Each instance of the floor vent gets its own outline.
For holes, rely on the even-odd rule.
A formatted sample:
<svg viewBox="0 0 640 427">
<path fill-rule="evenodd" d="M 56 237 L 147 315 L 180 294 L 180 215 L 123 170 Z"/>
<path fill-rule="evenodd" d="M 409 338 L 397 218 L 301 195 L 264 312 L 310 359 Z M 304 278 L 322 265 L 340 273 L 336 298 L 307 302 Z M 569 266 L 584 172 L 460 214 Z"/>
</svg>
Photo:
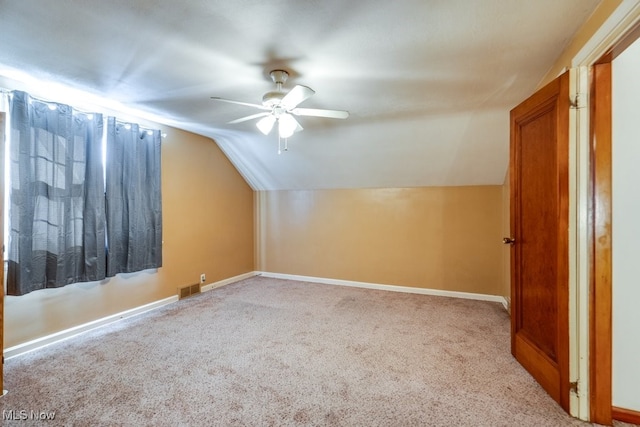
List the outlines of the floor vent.
<svg viewBox="0 0 640 427">
<path fill-rule="evenodd" d="M 179 300 L 201 292 L 200 285 L 201 284 L 192 284 L 194 285 L 189 285 L 178 289 Z"/>
</svg>

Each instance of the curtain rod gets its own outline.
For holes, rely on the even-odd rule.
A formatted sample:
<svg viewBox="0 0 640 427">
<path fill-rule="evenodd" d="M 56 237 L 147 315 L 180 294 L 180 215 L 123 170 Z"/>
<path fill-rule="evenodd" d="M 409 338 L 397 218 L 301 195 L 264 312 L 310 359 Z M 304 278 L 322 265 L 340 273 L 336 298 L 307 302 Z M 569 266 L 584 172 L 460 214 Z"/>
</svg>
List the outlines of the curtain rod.
<svg viewBox="0 0 640 427">
<path fill-rule="evenodd" d="M 117 122 L 125 124 L 136 124 L 141 130 L 148 131 L 155 131 L 157 130 L 161 132 L 161 137 L 164 138 L 168 135 L 160 129 L 145 126 L 129 121 L 118 119 L 116 116 L 97 112 L 84 110 L 70 105 L 73 109 L 80 112 L 84 114 L 100 114 L 104 117 L 113 117 Z M 33 96 L 26 91 L 21 92 L 27 93 L 30 97 L 35 99 L 41 102 L 48 103 L 64 103 L 62 102 L 48 100 Z M 8 95 L 15 91 L 0 86 L 0 93 Z"/>
</svg>

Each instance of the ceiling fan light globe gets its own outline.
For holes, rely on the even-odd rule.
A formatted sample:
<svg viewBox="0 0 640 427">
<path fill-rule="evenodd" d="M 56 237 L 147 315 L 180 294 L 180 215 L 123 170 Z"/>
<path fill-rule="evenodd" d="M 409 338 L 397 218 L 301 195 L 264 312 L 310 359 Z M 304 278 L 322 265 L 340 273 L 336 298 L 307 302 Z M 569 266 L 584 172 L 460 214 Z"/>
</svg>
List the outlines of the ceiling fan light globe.
<svg viewBox="0 0 640 427">
<path fill-rule="evenodd" d="M 281 114 L 278 120 L 279 128 L 279 134 L 281 138 L 288 138 L 293 135 L 298 126 L 297 121 L 289 114 Z"/>
<path fill-rule="evenodd" d="M 257 122 L 256 125 L 261 132 L 265 135 L 268 135 L 272 129 L 276 119 L 273 115 L 268 115 Z"/>
</svg>

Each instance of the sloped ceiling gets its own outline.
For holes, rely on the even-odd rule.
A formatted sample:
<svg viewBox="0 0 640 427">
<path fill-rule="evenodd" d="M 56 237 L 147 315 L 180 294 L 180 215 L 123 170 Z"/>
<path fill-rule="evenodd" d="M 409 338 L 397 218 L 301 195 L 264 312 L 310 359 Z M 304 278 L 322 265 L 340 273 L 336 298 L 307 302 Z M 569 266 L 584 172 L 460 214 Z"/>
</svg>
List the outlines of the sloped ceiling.
<svg viewBox="0 0 640 427">
<path fill-rule="evenodd" d="M 5 87 L 20 76 L 65 85 L 158 118 L 164 123 L 213 138 L 255 190 L 502 184 L 508 166 L 509 110 L 531 94 L 579 28 L 597 6 L 599 0 L 416 0 L 384 1 L 306 0 L 244 0 L 222 1 L 200 0 L 0 0 L 0 81 Z M 300 117 L 304 130 L 289 139 L 289 151 L 277 154 L 277 136 L 259 134 L 254 121 L 231 125 L 226 122 L 257 112 L 249 107 L 211 101 L 211 95 L 259 104 L 263 93 L 275 88 L 268 74 L 271 69 L 286 69 L 291 75 L 284 89 L 303 83 L 317 92 L 300 106 L 349 110 L 351 116 L 346 120 Z"/>
</svg>

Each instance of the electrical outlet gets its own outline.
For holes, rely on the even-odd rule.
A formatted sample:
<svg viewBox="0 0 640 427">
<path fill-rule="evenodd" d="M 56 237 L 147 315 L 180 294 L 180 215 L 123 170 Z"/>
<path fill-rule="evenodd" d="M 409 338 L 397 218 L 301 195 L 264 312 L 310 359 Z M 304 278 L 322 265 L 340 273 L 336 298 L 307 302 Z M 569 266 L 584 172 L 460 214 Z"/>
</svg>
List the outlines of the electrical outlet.
<svg viewBox="0 0 640 427">
<path fill-rule="evenodd" d="M 205 283 L 206 279 L 206 275 L 204 273 L 200 275 L 200 283 Z"/>
</svg>

